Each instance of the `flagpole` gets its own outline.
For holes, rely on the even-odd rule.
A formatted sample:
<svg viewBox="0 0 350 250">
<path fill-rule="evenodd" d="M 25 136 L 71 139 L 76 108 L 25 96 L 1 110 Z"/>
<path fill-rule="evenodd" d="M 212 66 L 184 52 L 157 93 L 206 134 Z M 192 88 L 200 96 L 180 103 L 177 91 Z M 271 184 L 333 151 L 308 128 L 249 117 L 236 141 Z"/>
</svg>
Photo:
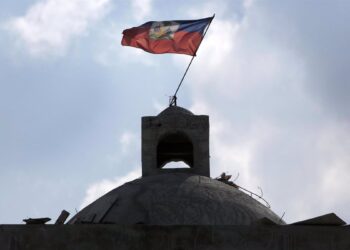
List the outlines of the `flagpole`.
<svg viewBox="0 0 350 250">
<path fill-rule="evenodd" d="M 193 61 L 200 46 L 209 28 L 211 23 L 215 16 L 215 14 L 214 13 L 208 25 L 198 46 L 187 67 L 185 71 L 175 92 L 169 104 L 169 106 L 177 106 L 177 96 L 176 96 L 180 88 L 187 73 Z"/>
</svg>

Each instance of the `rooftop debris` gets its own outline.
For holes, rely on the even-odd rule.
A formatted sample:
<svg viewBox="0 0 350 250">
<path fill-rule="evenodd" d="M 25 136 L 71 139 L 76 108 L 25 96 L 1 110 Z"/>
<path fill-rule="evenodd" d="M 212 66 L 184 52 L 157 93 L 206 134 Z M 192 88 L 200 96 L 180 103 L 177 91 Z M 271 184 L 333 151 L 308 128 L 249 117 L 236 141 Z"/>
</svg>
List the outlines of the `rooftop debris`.
<svg viewBox="0 0 350 250">
<path fill-rule="evenodd" d="M 228 181 L 231 179 L 232 175 L 226 175 L 226 173 L 224 172 L 219 176 L 221 177 L 217 177 L 216 180 L 217 180 L 232 186 L 236 188 L 240 187 L 233 182 L 234 181 Z"/>
<path fill-rule="evenodd" d="M 60 214 L 55 223 L 56 224 L 64 224 L 64 223 L 69 216 L 71 214 L 67 211 L 65 210 L 62 210 L 61 214 Z"/>
<path fill-rule="evenodd" d="M 249 196 L 253 196 L 256 197 L 261 200 L 262 200 L 266 203 L 266 207 L 271 208 L 270 204 L 263 198 L 263 193 L 261 188 L 259 187 L 258 187 L 261 192 L 261 195 L 259 195 L 238 185 L 233 182 L 234 181 L 229 181 L 232 176 L 233 175 L 226 175 L 226 173 L 224 172 L 219 176 L 221 177 L 214 178 L 217 180 L 224 183 L 234 187 L 235 188 L 240 189 L 251 195 Z M 236 180 L 238 177 L 235 178 L 235 179 Z"/>
<path fill-rule="evenodd" d="M 44 218 L 33 218 L 23 219 L 23 221 L 27 224 L 44 224 L 52 219 L 47 217 L 46 217 Z"/>
<path fill-rule="evenodd" d="M 331 213 L 327 214 L 313 218 L 306 220 L 294 223 L 291 225 L 316 225 L 335 226 L 342 226 L 346 225 L 346 222 L 344 221 L 335 214 L 334 213 Z"/>
</svg>

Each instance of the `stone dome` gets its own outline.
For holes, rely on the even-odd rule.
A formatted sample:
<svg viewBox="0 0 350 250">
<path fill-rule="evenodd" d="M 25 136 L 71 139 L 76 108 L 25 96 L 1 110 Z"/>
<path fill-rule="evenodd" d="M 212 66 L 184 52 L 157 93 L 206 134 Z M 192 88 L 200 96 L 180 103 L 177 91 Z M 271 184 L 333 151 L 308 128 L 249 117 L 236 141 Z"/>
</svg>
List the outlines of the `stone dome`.
<svg viewBox="0 0 350 250">
<path fill-rule="evenodd" d="M 172 173 L 149 176 L 134 180 L 114 189 L 83 209 L 78 213 L 68 222 L 69 224 L 90 223 L 124 224 L 128 225 L 133 224 L 160 225 L 250 225 L 260 219 L 266 218 L 278 224 L 284 224 L 277 215 L 268 208 L 247 194 L 232 186 L 208 177 L 181 173 Z"/>
<path fill-rule="evenodd" d="M 183 114 L 192 115 L 194 114 L 190 111 L 186 109 L 179 106 L 170 106 L 158 114 L 158 116 L 174 115 Z"/>
</svg>

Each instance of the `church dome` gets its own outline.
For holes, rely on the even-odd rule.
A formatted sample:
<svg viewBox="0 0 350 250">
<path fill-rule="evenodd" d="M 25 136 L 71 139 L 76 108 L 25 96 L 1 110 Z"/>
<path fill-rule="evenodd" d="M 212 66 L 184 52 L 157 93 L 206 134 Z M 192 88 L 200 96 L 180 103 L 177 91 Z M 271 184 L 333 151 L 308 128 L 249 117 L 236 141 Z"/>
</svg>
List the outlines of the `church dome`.
<svg viewBox="0 0 350 250">
<path fill-rule="evenodd" d="M 133 224 L 160 225 L 249 225 L 265 218 L 277 224 L 285 223 L 267 207 L 247 194 L 231 183 L 217 180 L 210 178 L 209 143 L 209 117 L 205 115 L 195 115 L 186 109 L 176 106 L 170 106 L 156 116 L 148 116 L 142 117 L 142 177 L 118 187 L 101 197 L 78 213 L 69 222 L 70 224 L 89 223 L 95 224 L 103 223 L 132 225 Z M 187 162 L 188 168 L 179 168 L 165 167 L 169 162 Z"/>
<path fill-rule="evenodd" d="M 181 173 L 172 173 L 149 176 L 134 180 L 114 189 L 83 209 L 70 220 L 68 224 L 89 223 L 125 224 L 168 225 L 250 225 L 260 219 L 266 218 L 278 224 L 283 224 L 284 222 L 268 208 L 253 198 L 233 186 L 224 183 L 204 176 Z"/>
</svg>

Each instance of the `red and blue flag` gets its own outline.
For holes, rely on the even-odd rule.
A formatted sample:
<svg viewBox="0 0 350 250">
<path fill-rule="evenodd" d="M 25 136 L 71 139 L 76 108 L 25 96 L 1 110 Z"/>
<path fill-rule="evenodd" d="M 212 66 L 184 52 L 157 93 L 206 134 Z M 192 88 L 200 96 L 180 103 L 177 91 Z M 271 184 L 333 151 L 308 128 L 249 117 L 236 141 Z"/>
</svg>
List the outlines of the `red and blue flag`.
<svg viewBox="0 0 350 250">
<path fill-rule="evenodd" d="M 160 21 L 162 22 L 155 21 L 151 21 L 139 26 L 124 30 L 121 44 L 125 46 L 130 46 L 142 49 L 145 51 L 156 54 L 169 53 L 185 54 L 194 56 L 203 38 L 206 28 L 210 23 L 214 17 L 210 17 L 196 20 Z"/>
</svg>

